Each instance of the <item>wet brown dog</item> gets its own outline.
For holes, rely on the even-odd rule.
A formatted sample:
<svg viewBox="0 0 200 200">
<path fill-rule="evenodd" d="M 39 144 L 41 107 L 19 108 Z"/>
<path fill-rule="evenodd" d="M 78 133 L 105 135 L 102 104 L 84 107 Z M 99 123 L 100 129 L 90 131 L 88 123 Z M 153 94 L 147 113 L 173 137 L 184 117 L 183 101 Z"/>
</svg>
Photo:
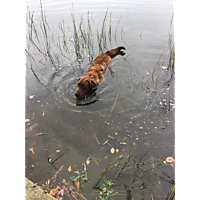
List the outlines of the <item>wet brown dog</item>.
<svg viewBox="0 0 200 200">
<path fill-rule="evenodd" d="M 126 49 L 125 47 L 121 46 L 118 47 L 110 50 L 104 53 L 98 55 L 89 68 L 88 71 L 85 76 L 81 76 L 79 79 L 78 84 L 78 86 L 75 92 L 75 95 L 77 98 L 80 97 L 87 92 L 92 91 L 100 82 L 104 76 L 104 74 L 108 66 L 112 63 L 112 59 L 111 57 L 118 53 L 121 49 Z"/>
</svg>

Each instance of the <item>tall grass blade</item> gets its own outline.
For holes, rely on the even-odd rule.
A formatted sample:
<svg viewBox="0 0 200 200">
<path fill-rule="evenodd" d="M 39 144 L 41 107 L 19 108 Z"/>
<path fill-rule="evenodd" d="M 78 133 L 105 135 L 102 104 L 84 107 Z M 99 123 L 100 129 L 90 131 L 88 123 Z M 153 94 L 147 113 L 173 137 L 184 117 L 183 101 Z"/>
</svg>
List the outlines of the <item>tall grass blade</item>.
<svg viewBox="0 0 200 200">
<path fill-rule="evenodd" d="M 174 185 L 171 191 L 166 200 L 169 200 L 170 197 L 175 188 L 175 185 Z M 173 198 L 174 197 L 170 198 L 173 199 Z"/>
<path fill-rule="evenodd" d="M 131 157 L 133 153 L 129 154 L 129 155 L 127 160 L 119 171 L 114 178 L 117 178 L 123 170 L 127 164 L 128 164 Z"/>
</svg>

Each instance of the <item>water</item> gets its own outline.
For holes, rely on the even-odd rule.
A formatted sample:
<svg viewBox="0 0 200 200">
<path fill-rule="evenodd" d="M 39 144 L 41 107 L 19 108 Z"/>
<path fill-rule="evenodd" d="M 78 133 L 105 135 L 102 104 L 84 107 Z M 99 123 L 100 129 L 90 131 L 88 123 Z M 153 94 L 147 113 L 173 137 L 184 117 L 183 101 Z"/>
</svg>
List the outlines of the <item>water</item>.
<svg viewBox="0 0 200 200">
<path fill-rule="evenodd" d="M 174 157 L 174 105 L 175 101 L 174 90 L 174 72 L 172 66 L 173 59 L 169 57 L 173 49 L 173 6 L 172 1 L 78 1 L 71 2 L 46 0 L 42 2 L 44 20 L 47 34 L 47 40 L 41 29 L 42 25 L 41 21 L 42 15 L 39 1 L 27 1 L 28 11 L 34 12 L 34 26 L 37 31 L 38 41 L 31 27 L 27 25 L 27 49 L 26 88 L 26 119 L 30 119 L 26 124 L 26 177 L 41 185 L 53 177 L 59 168 L 64 165 L 59 176 L 60 180 L 65 179 L 70 180 L 76 170 L 83 171 L 83 164 L 90 156 L 90 163 L 87 167 L 89 180 L 83 187 L 88 199 L 96 199 L 96 195 L 99 190 L 92 188 L 99 179 L 102 172 L 115 158 L 125 151 L 123 161 L 117 170 L 121 168 L 130 152 L 134 153 L 118 178 L 111 180 L 114 184 L 113 189 L 119 193 L 112 199 L 128 199 L 127 186 L 133 199 L 161 199 L 166 199 L 174 184 L 174 165 L 163 165 L 163 161 L 169 156 Z M 114 58 L 111 68 L 107 70 L 104 79 L 93 94 L 86 99 L 76 100 L 74 93 L 77 86 L 78 78 L 86 73 L 93 60 L 101 51 L 101 46 L 103 52 L 121 45 L 126 46 L 126 55 L 119 55 Z M 73 45 L 75 41 L 74 36 L 74 28 L 71 14 L 74 18 L 80 35 L 79 26 L 82 18 L 85 30 L 91 35 L 85 47 L 83 39 L 79 34 L 80 50 L 77 55 Z M 98 44 L 97 29 L 100 34 L 105 14 L 106 16 L 103 35 L 107 37 L 104 46 Z M 143 153 L 147 152 L 141 163 L 139 170 L 135 169 L 134 159 L 139 157 Z M 112 179 L 116 171 L 116 167 L 109 170 L 105 175 L 106 180 Z M 47 51 L 46 40 L 51 44 L 50 51 L 52 60 L 42 54 Z M 119 153 L 110 154 L 111 147 L 119 149 Z M 62 188 L 61 181 L 51 182 L 54 188 L 59 184 Z M 27 14 L 27 20 L 30 26 L 30 15 Z M 36 48 L 31 40 L 30 36 L 40 50 Z M 109 29 L 111 23 L 111 37 L 109 38 Z M 72 172 L 68 171 L 68 166 L 72 166 Z M 34 147 L 34 155 L 29 149 Z M 91 26 L 89 32 L 88 18 Z M 66 46 L 64 46 L 63 37 L 65 38 Z M 98 187 L 104 183 L 102 179 Z M 69 199 L 66 195 L 63 199 Z"/>
</svg>

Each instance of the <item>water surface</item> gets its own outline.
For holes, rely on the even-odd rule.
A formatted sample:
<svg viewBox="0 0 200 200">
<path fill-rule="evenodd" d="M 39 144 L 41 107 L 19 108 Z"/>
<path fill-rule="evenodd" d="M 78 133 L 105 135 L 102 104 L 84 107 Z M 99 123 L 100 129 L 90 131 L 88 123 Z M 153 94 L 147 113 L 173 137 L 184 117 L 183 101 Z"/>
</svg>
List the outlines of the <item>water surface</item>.
<svg viewBox="0 0 200 200">
<path fill-rule="evenodd" d="M 174 157 L 174 105 L 175 101 L 174 90 L 174 74 L 172 53 L 174 49 L 173 43 L 173 1 L 77 1 L 57 1 L 47 0 L 42 2 L 43 16 L 41 12 L 41 6 L 39 1 L 27 1 L 27 45 L 26 50 L 27 54 L 26 75 L 26 119 L 30 119 L 26 124 L 26 177 L 41 185 L 53 177 L 59 168 L 64 165 L 59 175 L 61 179 L 69 180 L 76 170 L 83 171 L 83 163 L 90 157 L 96 158 L 97 163 L 90 158 L 91 163 L 87 166 L 89 181 L 84 186 L 88 199 L 96 199 L 97 189 L 92 188 L 99 179 L 102 172 L 111 162 L 125 150 L 124 162 L 131 151 L 134 155 L 129 161 L 121 175 L 112 181 L 114 185 L 113 189 L 119 193 L 112 199 L 128 199 L 126 187 L 130 188 L 132 199 L 147 199 L 151 198 L 158 199 L 166 199 L 174 185 L 174 165 L 164 165 L 163 161 L 169 156 Z M 92 95 L 85 99 L 77 100 L 74 94 L 77 84 L 78 78 L 86 73 L 91 63 L 98 54 L 121 45 L 126 46 L 126 55 L 116 55 L 111 66 L 105 74 L 105 78 Z M 134 158 L 138 157 L 142 152 L 146 153 L 139 173 L 134 167 Z M 75 39 L 74 35 L 75 31 L 72 17 L 74 17 L 80 45 L 79 52 L 74 47 Z M 88 34 L 90 39 L 85 44 L 79 28 L 82 20 L 82 29 Z M 103 23 L 104 44 L 99 45 L 97 34 L 101 32 Z M 104 175 L 106 180 L 112 179 L 116 169 L 112 169 Z M 119 149 L 119 153 L 110 154 L 111 147 Z M 48 51 L 47 41 L 50 46 L 48 55 L 44 53 Z M 68 166 L 72 166 L 72 172 L 68 171 Z M 42 23 L 42 18 L 46 28 L 46 33 Z M 34 147 L 34 155 L 29 149 Z M 31 18 L 34 11 L 33 19 L 31 27 Z M 99 183 L 100 187 L 104 179 Z M 69 199 L 66 195 L 63 199 Z M 145 170 L 143 175 L 140 171 Z"/>
</svg>

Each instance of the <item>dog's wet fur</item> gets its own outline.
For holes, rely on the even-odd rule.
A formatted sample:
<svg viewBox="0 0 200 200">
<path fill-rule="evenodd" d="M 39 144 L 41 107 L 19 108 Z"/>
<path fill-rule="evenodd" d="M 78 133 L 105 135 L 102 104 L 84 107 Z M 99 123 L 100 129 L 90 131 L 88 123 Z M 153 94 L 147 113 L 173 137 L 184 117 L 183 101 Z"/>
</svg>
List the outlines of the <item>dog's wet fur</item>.
<svg viewBox="0 0 200 200">
<path fill-rule="evenodd" d="M 107 68 L 112 62 L 112 57 L 121 52 L 119 51 L 123 49 L 125 50 L 126 48 L 122 46 L 120 46 L 118 47 L 110 50 L 104 53 L 98 55 L 89 68 L 85 76 L 81 76 L 78 81 L 78 86 L 75 92 L 75 96 L 78 98 L 82 97 L 85 93 L 92 91 L 100 82 L 103 78 Z"/>
</svg>

